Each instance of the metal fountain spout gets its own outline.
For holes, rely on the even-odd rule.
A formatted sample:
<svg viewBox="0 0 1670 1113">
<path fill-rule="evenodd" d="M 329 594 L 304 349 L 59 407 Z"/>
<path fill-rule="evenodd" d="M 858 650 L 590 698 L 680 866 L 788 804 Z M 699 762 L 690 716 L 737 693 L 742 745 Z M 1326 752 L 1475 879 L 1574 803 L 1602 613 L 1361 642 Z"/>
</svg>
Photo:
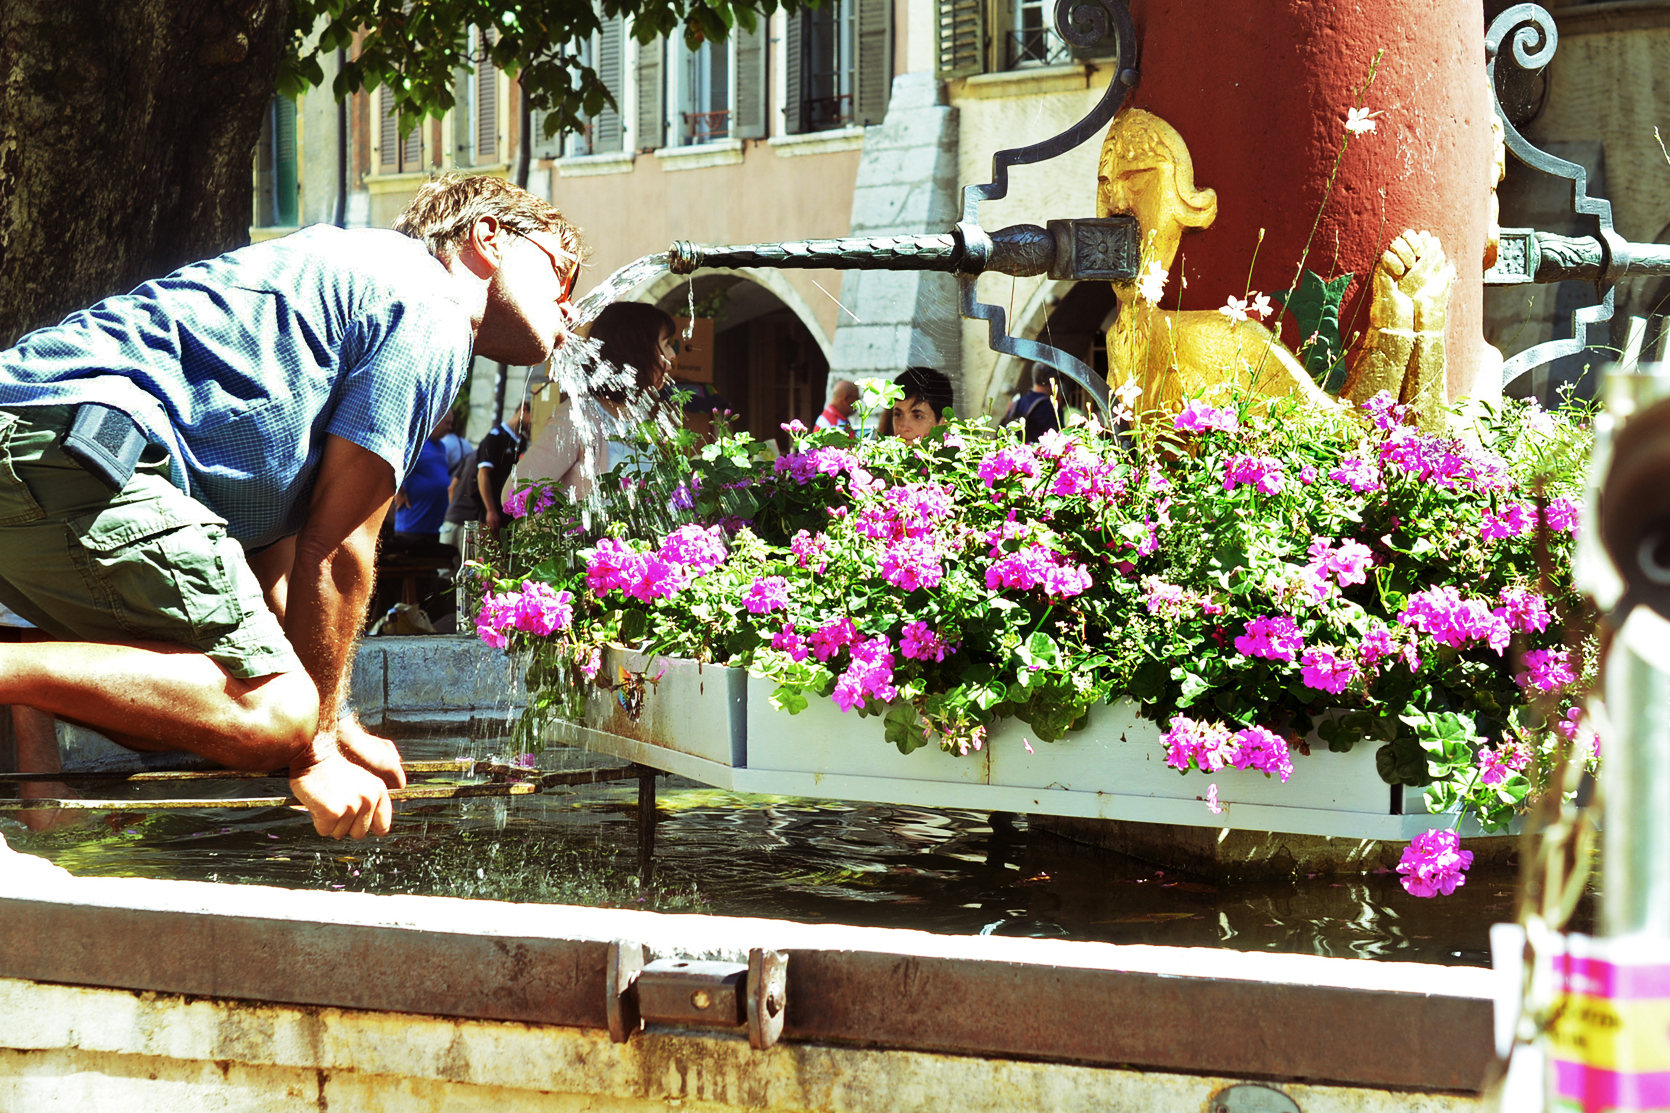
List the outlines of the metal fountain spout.
<svg viewBox="0 0 1670 1113">
<path fill-rule="evenodd" d="M 687 275 L 701 268 L 847 269 L 944 272 L 959 275 L 962 317 L 988 320 L 991 349 L 1052 367 L 1087 390 L 1109 421 L 1109 389 L 1104 379 L 1077 357 L 1043 342 L 1008 336 L 1004 308 L 977 300 L 975 279 L 987 271 L 1019 277 L 1046 275 L 1055 280 L 1134 280 L 1140 265 L 1141 235 L 1135 216 L 1049 220 L 1046 226 L 1023 224 L 988 232 L 979 225 L 978 203 L 1006 196 L 1008 167 L 1050 160 L 1075 148 L 1105 129 L 1138 79 L 1136 32 L 1124 0 L 1056 0 L 1054 16 L 1057 32 L 1073 47 L 1084 50 L 1114 34 L 1118 73 L 1099 103 L 1080 121 L 1054 137 L 1026 147 L 1001 151 L 994 155 L 992 182 L 964 187 L 963 218 L 945 233 L 719 246 L 676 241 L 668 251 L 668 265 L 674 274 Z"/>
<path fill-rule="evenodd" d="M 705 267 L 770 267 L 780 269 L 926 270 L 974 276 L 987 271 L 1021 277 L 1048 274 L 1052 279 L 1127 279 L 1137 275 L 1137 218 L 1127 215 L 1107 217 L 1049 221 L 1047 227 L 1030 224 L 1014 225 L 988 234 L 976 224 L 959 222 L 950 232 L 892 237 L 864 237 L 717 247 L 676 240 L 668 255 L 672 273 L 684 275 Z"/>
</svg>

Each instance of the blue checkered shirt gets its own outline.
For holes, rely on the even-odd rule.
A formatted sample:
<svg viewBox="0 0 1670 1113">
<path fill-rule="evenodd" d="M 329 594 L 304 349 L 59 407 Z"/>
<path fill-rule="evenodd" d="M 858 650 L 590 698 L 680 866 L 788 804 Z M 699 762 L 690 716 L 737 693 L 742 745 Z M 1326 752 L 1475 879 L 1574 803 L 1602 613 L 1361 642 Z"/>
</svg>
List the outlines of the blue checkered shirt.
<svg viewBox="0 0 1670 1113">
<path fill-rule="evenodd" d="M 444 268 L 417 241 L 389 230 L 346 231 L 322 225 L 195 264 L 34 332 L 0 355 L 0 409 L 97 402 L 129 412 L 153 442 L 170 451 L 174 482 L 227 521 L 229 533 L 253 550 L 300 531 L 327 434 L 343 437 L 389 462 L 398 485 L 415 463 L 428 434 L 464 384 L 474 345 L 469 313 L 458 302 Z"/>
</svg>

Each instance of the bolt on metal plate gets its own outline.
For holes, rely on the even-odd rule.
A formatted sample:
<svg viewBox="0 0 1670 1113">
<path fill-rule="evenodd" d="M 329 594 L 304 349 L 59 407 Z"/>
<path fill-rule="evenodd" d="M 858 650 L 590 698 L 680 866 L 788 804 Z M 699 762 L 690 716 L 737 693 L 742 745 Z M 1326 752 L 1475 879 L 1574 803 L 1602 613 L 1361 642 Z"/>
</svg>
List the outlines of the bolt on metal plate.
<svg viewBox="0 0 1670 1113">
<path fill-rule="evenodd" d="M 1246 1083 L 1228 1087 L 1213 1097 L 1209 1105 L 1210 1113 L 1301 1113 L 1300 1107 L 1291 1097 L 1279 1090 L 1265 1085 Z"/>
<path fill-rule="evenodd" d="M 740 963 L 661 958 L 646 965 L 637 977 L 638 1008 L 645 1022 L 707 1028 L 739 1028 L 746 1023 L 745 989 L 748 965 Z"/>
<path fill-rule="evenodd" d="M 786 971 L 788 956 L 781 952 L 755 948 L 750 951 L 748 968 L 747 1021 L 750 1045 L 758 1051 L 774 1046 L 781 1036 L 787 1012 L 786 987 Z"/>
</svg>

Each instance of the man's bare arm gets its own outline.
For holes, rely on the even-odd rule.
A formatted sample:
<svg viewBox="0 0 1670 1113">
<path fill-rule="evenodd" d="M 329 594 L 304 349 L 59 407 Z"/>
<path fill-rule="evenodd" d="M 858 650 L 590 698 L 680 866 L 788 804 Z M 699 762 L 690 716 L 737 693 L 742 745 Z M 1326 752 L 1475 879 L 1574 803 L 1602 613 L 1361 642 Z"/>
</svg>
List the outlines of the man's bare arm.
<svg viewBox="0 0 1670 1113">
<path fill-rule="evenodd" d="M 395 492 L 393 470 L 385 460 L 345 439 L 329 435 L 316 481 L 306 525 L 295 540 L 293 561 L 286 583 L 283 622 L 286 634 L 320 691 L 319 731 L 334 731 L 354 649 L 374 584 L 377 536 Z"/>
</svg>

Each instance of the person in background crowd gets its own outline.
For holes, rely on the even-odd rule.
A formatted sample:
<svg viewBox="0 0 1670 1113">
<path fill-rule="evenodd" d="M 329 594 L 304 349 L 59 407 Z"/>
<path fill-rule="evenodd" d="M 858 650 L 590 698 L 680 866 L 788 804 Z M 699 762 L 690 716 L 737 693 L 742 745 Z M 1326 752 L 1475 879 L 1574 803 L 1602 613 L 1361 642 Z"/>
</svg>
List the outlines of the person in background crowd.
<svg viewBox="0 0 1670 1113">
<path fill-rule="evenodd" d="M 398 539 L 438 543 L 442 523 L 448 509 L 450 477 L 443 439 L 451 426 L 450 410 L 434 428 L 420 450 L 418 460 L 397 492 L 394 500 L 396 508 L 394 531 Z"/>
<path fill-rule="evenodd" d="M 925 367 L 908 368 L 893 384 L 904 391 L 904 396 L 891 408 L 892 433 L 909 442 L 917 441 L 933 428 L 944 423 L 944 413 L 953 407 L 953 390 L 949 378 L 940 371 Z"/>
<path fill-rule="evenodd" d="M 1014 400 L 1000 425 L 1007 425 L 1016 421 L 1024 421 L 1024 441 L 1034 444 L 1046 431 L 1060 428 L 1059 413 L 1054 395 L 1058 374 L 1054 369 L 1035 362 L 1031 367 L 1032 389 Z"/>
<path fill-rule="evenodd" d="M 526 448 L 531 417 L 529 402 L 524 398 L 510 421 L 495 425 L 477 447 L 476 456 L 477 477 L 476 482 L 484 529 L 496 539 L 504 519 L 502 497 L 506 483 Z"/>
<path fill-rule="evenodd" d="M 860 395 L 859 387 L 851 381 L 843 379 L 832 382 L 828 403 L 815 421 L 815 429 L 839 429 L 850 434 L 854 432 L 851 419 Z"/>
<path fill-rule="evenodd" d="M 445 453 L 449 473 L 456 469 L 463 456 L 471 450 L 471 446 L 457 430 L 461 424 L 458 418 L 458 410 L 456 406 L 444 415 L 438 428 L 444 430 L 439 437 L 439 442 Z M 430 437 L 436 437 L 433 432 Z"/>
<path fill-rule="evenodd" d="M 593 381 L 604 380 L 587 399 L 564 398 L 538 433 L 517 471 L 517 483 L 555 481 L 578 500 L 589 495 L 594 479 L 633 457 L 634 447 L 627 439 L 635 422 L 649 418 L 662 397 L 677 356 L 675 320 L 659 308 L 645 303 L 619 302 L 604 308 L 590 329 L 590 339 L 599 345 L 599 361 L 617 370 L 593 369 Z M 579 423 L 609 431 L 610 435 L 581 436 Z M 631 393 L 643 407 L 627 405 Z"/>
<path fill-rule="evenodd" d="M 450 469 L 449 500 L 440 531 L 440 542 L 463 551 L 462 538 L 465 523 L 480 522 L 483 515 L 477 480 L 477 455 L 475 447 L 467 447 L 457 464 Z"/>
</svg>

